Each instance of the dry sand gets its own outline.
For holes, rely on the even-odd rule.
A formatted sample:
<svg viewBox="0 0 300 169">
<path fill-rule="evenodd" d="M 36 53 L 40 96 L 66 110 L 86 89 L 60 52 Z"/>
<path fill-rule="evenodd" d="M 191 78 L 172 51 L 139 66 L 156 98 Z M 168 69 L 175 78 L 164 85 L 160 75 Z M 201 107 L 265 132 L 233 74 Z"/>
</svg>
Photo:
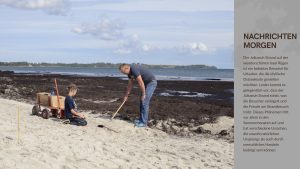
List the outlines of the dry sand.
<svg viewBox="0 0 300 169">
<path fill-rule="evenodd" d="M 60 120 L 54 119 L 45 120 L 37 116 L 31 116 L 32 105 L 4 99 L 0 99 L 0 169 L 76 169 L 88 169 L 139 168 L 143 169 L 152 168 L 181 168 L 222 169 L 232 169 L 234 161 L 233 156 L 233 143 L 229 143 L 222 139 L 206 138 L 202 136 L 197 136 L 190 138 L 183 138 L 176 136 L 171 136 L 159 130 L 134 128 L 132 123 L 125 121 L 116 119 L 111 121 L 98 115 L 86 113 L 89 126 L 81 127 L 63 124 Z M 18 143 L 17 130 L 17 114 L 18 106 L 20 106 L 20 140 Z M 95 127 L 99 124 L 103 124 L 120 132 L 118 133 L 102 128 Z"/>
</svg>

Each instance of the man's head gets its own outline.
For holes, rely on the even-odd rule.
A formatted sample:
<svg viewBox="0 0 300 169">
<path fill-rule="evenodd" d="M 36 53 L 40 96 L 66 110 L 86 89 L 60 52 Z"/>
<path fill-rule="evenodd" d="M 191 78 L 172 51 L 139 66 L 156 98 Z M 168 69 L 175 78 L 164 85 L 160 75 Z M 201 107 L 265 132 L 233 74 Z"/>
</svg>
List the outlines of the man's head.
<svg viewBox="0 0 300 169">
<path fill-rule="evenodd" d="M 130 72 L 130 65 L 128 64 L 122 64 L 119 66 L 119 70 L 124 74 L 128 75 Z"/>
<path fill-rule="evenodd" d="M 70 97 L 71 96 L 75 96 L 77 92 L 77 88 L 78 89 L 76 85 L 72 83 L 67 87 Z"/>
</svg>

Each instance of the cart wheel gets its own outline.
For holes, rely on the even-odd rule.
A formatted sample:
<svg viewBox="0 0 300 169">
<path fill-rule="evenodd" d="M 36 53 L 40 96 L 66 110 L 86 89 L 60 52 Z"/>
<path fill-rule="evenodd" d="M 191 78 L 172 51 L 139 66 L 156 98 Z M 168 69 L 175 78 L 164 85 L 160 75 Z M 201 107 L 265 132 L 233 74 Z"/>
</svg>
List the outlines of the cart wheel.
<svg viewBox="0 0 300 169">
<path fill-rule="evenodd" d="M 50 113 L 48 109 L 43 109 L 41 116 L 45 119 L 48 119 L 50 115 Z"/>
<path fill-rule="evenodd" d="M 34 105 L 36 106 L 33 106 L 32 111 L 32 115 L 38 115 L 38 114 L 40 110 L 38 105 Z"/>
</svg>

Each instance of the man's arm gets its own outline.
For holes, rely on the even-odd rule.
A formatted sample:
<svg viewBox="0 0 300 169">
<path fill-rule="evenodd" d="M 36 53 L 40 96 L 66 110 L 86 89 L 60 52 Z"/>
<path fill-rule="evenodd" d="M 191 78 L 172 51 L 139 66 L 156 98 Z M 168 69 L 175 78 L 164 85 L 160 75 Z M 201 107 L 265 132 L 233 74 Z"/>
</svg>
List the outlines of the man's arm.
<svg viewBox="0 0 300 169">
<path fill-rule="evenodd" d="M 86 117 L 82 114 L 78 112 L 77 112 L 73 109 L 71 109 L 72 114 L 79 117 L 84 118 Z"/>
<path fill-rule="evenodd" d="M 133 79 L 129 79 L 126 93 L 124 99 L 124 101 L 127 101 L 133 87 Z"/>
<path fill-rule="evenodd" d="M 139 75 L 136 79 L 137 81 L 139 86 L 142 93 L 141 100 L 144 100 L 146 95 L 144 82 L 143 81 L 141 75 Z"/>
</svg>

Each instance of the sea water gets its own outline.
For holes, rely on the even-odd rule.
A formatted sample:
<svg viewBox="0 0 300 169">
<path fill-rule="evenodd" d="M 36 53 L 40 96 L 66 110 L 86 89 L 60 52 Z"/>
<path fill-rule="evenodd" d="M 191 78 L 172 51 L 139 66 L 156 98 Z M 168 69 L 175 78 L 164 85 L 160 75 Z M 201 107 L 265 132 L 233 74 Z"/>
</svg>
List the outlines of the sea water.
<svg viewBox="0 0 300 169">
<path fill-rule="evenodd" d="M 149 70 L 154 73 L 158 80 L 197 80 L 195 81 L 202 80 L 214 80 L 229 81 L 233 81 L 234 71 L 233 69 L 195 69 L 189 68 L 191 69 L 159 68 Z M 117 68 L 93 68 L 71 67 L 1 67 L 0 65 L 0 70 L 5 71 L 13 71 L 16 73 L 40 74 L 53 74 L 72 75 L 85 76 L 106 77 L 115 77 L 124 78 L 127 76 L 122 75 Z"/>
</svg>

